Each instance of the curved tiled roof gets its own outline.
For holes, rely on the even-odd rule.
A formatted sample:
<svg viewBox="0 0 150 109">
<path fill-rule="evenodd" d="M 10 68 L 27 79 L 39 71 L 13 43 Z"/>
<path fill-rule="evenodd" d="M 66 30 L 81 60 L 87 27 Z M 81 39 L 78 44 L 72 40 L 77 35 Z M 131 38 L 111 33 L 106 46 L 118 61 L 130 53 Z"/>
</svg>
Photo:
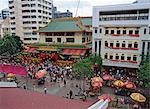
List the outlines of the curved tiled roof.
<svg viewBox="0 0 150 109">
<path fill-rule="evenodd" d="M 89 25 L 93 26 L 92 25 L 92 18 L 90 17 L 84 17 L 86 18 L 82 17 L 78 17 L 76 18 L 64 18 L 54 19 L 46 26 L 38 30 L 40 31 L 37 32 L 66 32 L 70 31 L 68 32 L 81 31 L 85 31 L 90 29 L 84 26 Z"/>
</svg>

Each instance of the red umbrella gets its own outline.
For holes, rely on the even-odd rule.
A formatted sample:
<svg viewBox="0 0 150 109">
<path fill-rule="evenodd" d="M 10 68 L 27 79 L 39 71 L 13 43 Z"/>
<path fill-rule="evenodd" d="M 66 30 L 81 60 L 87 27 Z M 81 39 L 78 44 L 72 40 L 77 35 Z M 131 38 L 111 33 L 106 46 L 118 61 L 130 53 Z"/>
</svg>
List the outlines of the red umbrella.
<svg viewBox="0 0 150 109">
<path fill-rule="evenodd" d="M 37 72 L 35 76 L 37 79 L 44 77 L 46 74 L 47 73 L 46 70 L 41 70 Z"/>
<path fill-rule="evenodd" d="M 100 99 L 107 100 L 110 102 L 112 101 L 112 99 L 109 95 L 105 94 L 102 95 L 98 97 L 98 99 L 102 100 Z"/>
<path fill-rule="evenodd" d="M 102 78 L 105 80 L 113 80 L 113 77 L 109 74 L 105 74 Z"/>
<path fill-rule="evenodd" d="M 125 84 L 126 88 L 131 89 L 135 89 L 136 87 L 136 85 L 132 82 L 126 82 Z"/>
</svg>

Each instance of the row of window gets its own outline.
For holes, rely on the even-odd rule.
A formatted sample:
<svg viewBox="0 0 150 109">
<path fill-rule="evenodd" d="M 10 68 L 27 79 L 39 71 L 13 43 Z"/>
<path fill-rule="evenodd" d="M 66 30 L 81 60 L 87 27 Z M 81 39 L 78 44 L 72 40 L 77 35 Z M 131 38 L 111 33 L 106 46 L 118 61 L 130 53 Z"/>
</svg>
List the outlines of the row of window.
<svg viewBox="0 0 150 109">
<path fill-rule="evenodd" d="M 99 21 L 112 21 L 125 20 L 148 20 L 148 16 L 142 16 L 136 17 L 138 16 L 133 16 L 131 17 L 101 17 L 100 16 Z"/>
<path fill-rule="evenodd" d="M 25 32 L 24 34 L 25 36 L 32 35 L 37 35 L 37 33 L 32 32 L 34 33 L 29 32 Z"/>
<path fill-rule="evenodd" d="M 106 29 L 105 32 L 105 34 L 125 34 L 123 35 L 128 34 L 137 34 L 138 35 L 139 34 L 139 30 L 120 30 L 118 29 L 114 30 L 110 30 Z M 148 32 L 147 28 L 144 28 L 143 34 L 147 34 Z M 96 28 L 95 27 L 94 33 L 98 33 L 98 29 Z M 100 33 L 102 33 L 102 29 L 100 27 L 99 32 Z M 150 33 L 150 27 L 149 29 L 149 35 Z"/>
<path fill-rule="evenodd" d="M 24 38 L 24 42 L 25 41 L 37 40 L 37 38 Z"/>
<path fill-rule="evenodd" d="M 66 42 L 75 42 L 75 39 L 73 38 L 66 38 Z M 56 42 L 52 40 L 54 39 L 52 38 L 45 38 L 45 42 Z M 57 38 L 57 42 L 61 43 L 61 38 Z"/>
<path fill-rule="evenodd" d="M 114 60 L 112 59 L 117 60 L 125 60 L 125 57 L 127 61 L 137 61 L 137 55 L 133 55 L 133 59 L 132 57 L 133 60 L 131 60 L 131 56 L 125 56 L 123 53 L 120 57 L 117 53 L 115 56 L 113 54 L 109 54 L 109 56 L 107 52 L 106 54 L 105 52 L 104 59 L 107 59 Z"/>
<path fill-rule="evenodd" d="M 38 1 L 46 4 L 51 5 L 51 3 L 45 0 L 38 0 Z"/>
<path fill-rule="evenodd" d="M 108 46 L 111 47 L 115 47 L 113 46 L 125 48 L 126 46 L 126 41 L 123 41 L 122 45 L 119 41 L 116 41 L 116 45 L 114 45 L 114 42 L 107 43 L 109 42 L 107 41 L 105 41 L 105 47 L 109 47 Z M 132 45 L 132 42 L 128 42 L 128 48 L 138 48 L 138 43 L 136 42 L 135 41 Z M 111 46 L 109 46 L 109 45 L 110 45 Z"/>
</svg>

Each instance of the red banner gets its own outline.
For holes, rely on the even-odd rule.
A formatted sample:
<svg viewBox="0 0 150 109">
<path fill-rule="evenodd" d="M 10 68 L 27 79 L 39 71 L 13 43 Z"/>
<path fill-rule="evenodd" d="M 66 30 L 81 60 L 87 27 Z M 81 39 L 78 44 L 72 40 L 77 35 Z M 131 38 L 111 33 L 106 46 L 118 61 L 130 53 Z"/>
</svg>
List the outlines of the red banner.
<svg viewBox="0 0 150 109">
<path fill-rule="evenodd" d="M 0 64 L 0 72 L 7 73 L 12 73 L 18 75 L 26 76 L 27 74 L 27 72 L 25 68 L 21 66 L 17 66 L 9 65 Z"/>
</svg>

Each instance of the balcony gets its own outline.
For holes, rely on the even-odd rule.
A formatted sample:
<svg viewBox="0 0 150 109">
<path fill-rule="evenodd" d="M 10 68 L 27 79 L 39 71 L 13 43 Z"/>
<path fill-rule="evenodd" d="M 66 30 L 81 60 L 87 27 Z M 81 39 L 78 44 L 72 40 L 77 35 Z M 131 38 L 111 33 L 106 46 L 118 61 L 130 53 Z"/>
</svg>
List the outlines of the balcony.
<svg viewBox="0 0 150 109">
<path fill-rule="evenodd" d="M 109 49 L 120 50 L 135 50 L 133 51 L 138 50 L 140 49 L 136 48 L 130 48 L 118 47 L 105 47 L 105 49 Z"/>
<path fill-rule="evenodd" d="M 128 36 L 133 37 L 139 37 L 141 35 L 137 34 L 111 34 L 111 36 L 118 37 Z"/>
<path fill-rule="evenodd" d="M 139 68 L 139 62 L 135 61 L 123 60 L 112 60 L 106 59 L 103 61 L 103 65 L 106 66 L 111 66 L 122 67 L 135 68 Z"/>
</svg>

